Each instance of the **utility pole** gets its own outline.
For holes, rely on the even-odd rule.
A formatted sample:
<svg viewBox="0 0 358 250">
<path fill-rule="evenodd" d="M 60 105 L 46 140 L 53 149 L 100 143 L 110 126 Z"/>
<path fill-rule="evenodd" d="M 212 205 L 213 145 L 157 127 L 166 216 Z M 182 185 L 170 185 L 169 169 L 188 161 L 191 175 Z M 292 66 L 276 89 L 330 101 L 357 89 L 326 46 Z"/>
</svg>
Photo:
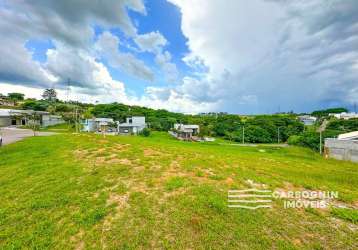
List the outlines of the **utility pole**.
<svg viewBox="0 0 358 250">
<path fill-rule="evenodd" d="M 277 141 L 279 145 L 280 142 L 280 127 L 278 127 L 278 136 Z"/>
<path fill-rule="evenodd" d="M 320 151 L 321 156 L 322 154 L 322 130 L 320 130 L 320 149 L 319 147 Z"/>
<path fill-rule="evenodd" d="M 69 102 L 70 86 L 70 79 L 69 77 L 67 81 L 67 85 L 66 96 L 67 102 Z"/>
<path fill-rule="evenodd" d="M 242 134 L 243 132 L 242 139 L 242 143 L 245 144 L 245 129 L 243 125 L 243 129 Z"/>
<path fill-rule="evenodd" d="M 76 105 L 75 114 L 75 129 L 76 133 L 78 133 L 77 124 L 77 115 L 78 109 L 77 111 L 77 107 Z"/>
</svg>

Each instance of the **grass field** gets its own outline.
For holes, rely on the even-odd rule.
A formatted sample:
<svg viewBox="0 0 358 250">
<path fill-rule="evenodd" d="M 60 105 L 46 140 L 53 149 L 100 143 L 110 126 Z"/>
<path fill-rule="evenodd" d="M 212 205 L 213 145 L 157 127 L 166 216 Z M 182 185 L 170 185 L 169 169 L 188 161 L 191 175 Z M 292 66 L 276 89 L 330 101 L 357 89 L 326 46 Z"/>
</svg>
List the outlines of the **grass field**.
<svg viewBox="0 0 358 250">
<path fill-rule="evenodd" d="M 101 136 L 89 134 L 73 134 L 67 133 L 48 137 L 34 137 L 0 148 L 0 249 L 164 249 L 356 249 L 358 245 L 358 164 L 324 159 L 310 150 L 292 147 L 247 147 L 226 145 L 182 142 L 170 138 L 167 134 L 155 133 L 148 138 L 131 136 L 125 137 Z M 248 188 L 265 183 L 270 190 L 316 190 L 339 191 L 339 198 L 333 201 L 334 207 L 327 209 L 284 209 L 280 199 L 274 200 L 272 209 L 247 210 L 227 207 L 227 190 Z"/>
</svg>

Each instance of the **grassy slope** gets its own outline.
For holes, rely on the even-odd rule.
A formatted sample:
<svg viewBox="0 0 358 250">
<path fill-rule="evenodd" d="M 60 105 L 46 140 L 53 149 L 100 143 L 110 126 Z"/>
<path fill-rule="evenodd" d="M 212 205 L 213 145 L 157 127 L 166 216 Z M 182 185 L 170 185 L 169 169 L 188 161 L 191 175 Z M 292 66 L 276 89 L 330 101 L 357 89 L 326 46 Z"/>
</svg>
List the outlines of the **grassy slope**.
<svg viewBox="0 0 358 250">
<path fill-rule="evenodd" d="M 143 248 L 202 249 L 206 248 L 259 249 L 267 248 L 284 249 L 352 249 L 358 236 L 357 227 L 351 220 L 344 220 L 346 213 L 340 210 L 328 211 L 308 209 L 283 209 L 281 201 L 276 201 L 273 209 L 247 210 L 228 208 L 226 202 L 228 189 L 249 187 L 245 181 L 249 179 L 269 185 L 270 189 L 281 188 L 298 189 L 303 188 L 339 191 L 340 199 L 347 204 L 358 201 L 358 164 L 326 160 L 311 151 L 299 148 L 265 148 L 264 152 L 258 147 L 243 147 L 181 142 L 173 140 L 164 134 L 155 134 L 149 138 L 135 137 L 108 137 L 104 139 L 99 136 L 62 134 L 50 137 L 34 137 L 0 149 L 0 248 L 13 249 L 24 247 L 60 249 Z M 356 214 L 347 214 L 355 222 Z"/>
</svg>

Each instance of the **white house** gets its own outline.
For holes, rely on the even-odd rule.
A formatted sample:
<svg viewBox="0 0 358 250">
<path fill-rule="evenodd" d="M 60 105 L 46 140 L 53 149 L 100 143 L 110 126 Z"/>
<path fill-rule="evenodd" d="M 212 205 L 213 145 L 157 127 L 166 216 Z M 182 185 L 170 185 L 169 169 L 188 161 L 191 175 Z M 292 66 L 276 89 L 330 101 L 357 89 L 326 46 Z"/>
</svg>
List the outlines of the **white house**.
<svg viewBox="0 0 358 250">
<path fill-rule="evenodd" d="M 298 116 L 298 118 L 303 124 L 308 126 L 309 125 L 314 125 L 315 121 L 316 123 L 317 118 L 312 116 L 306 115 L 301 115 L 303 116 Z"/>
<path fill-rule="evenodd" d="M 191 124 L 187 125 L 181 124 L 174 124 L 174 129 L 176 134 L 175 134 L 177 138 L 181 138 L 187 140 L 192 139 L 192 137 L 197 135 L 200 133 L 200 129 L 199 125 L 195 125 Z"/>
<path fill-rule="evenodd" d="M 126 122 L 122 123 L 117 122 L 117 129 L 119 134 L 137 134 L 143 130 L 145 127 L 146 129 L 146 124 L 145 117 L 143 116 L 134 116 L 126 118 Z"/>
<path fill-rule="evenodd" d="M 102 130 L 103 129 L 107 129 L 107 128 L 110 124 L 114 123 L 114 120 L 111 118 L 94 118 L 92 119 L 87 119 L 83 121 L 82 122 L 82 131 L 87 132 L 97 132 Z"/>
<path fill-rule="evenodd" d="M 333 116 L 338 119 L 342 119 L 347 120 L 355 118 L 358 118 L 358 114 L 356 113 L 351 113 L 343 112 L 341 113 L 337 113 L 339 114 L 334 113 L 328 114 L 331 116 Z"/>
</svg>

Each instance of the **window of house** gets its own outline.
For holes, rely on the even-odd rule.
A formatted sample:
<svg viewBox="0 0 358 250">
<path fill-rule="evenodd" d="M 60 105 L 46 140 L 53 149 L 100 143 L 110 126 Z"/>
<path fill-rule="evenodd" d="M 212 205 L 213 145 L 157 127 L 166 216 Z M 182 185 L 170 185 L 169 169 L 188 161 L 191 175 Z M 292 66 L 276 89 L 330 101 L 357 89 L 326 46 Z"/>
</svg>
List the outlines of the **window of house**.
<svg viewBox="0 0 358 250">
<path fill-rule="evenodd" d="M 132 118 L 129 118 L 128 122 L 131 124 L 132 122 Z"/>
</svg>

